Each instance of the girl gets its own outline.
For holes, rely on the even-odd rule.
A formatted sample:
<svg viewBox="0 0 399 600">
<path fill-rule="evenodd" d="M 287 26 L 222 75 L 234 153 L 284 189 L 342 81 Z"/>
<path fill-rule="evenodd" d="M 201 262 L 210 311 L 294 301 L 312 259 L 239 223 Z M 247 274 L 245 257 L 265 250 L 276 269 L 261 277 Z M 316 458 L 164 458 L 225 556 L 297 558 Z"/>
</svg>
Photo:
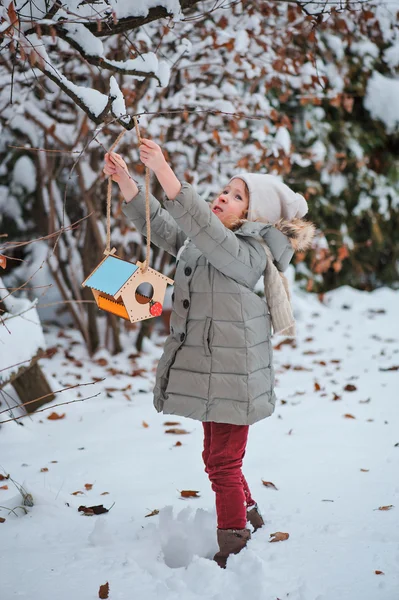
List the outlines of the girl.
<svg viewBox="0 0 399 600">
<path fill-rule="evenodd" d="M 234 176 L 210 205 L 201 199 L 190 184 L 179 181 L 165 159 L 160 146 L 144 138 L 140 148 L 140 160 L 154 172 L 166 195 L 163 209 L 154 196 L 150 197 L 151 221 L 151 240 L 158 246 L 177 257 L 170 331 L 157 370 L 154 392 L 154 404 L 157 411 L 203 421 L 204 435 L 203 460 L 216 497 L 218 551 L 213 559 L 224 568 L 228 557 L 241 551 L 251 536 L 247 521 L 257 530 L 265 524 L 241 470 L 250 425 L 271 415 L 275 409 L 274 376 L 272 357 L 270 306 L 254 292 L 254 288 L 266 268 L 268 260 L 264 244 L 270 249 L 274 264 L 269 264 L 271 269 L 282 271 L 286 269 L 294 253 L 293 245 L 302 250 L 309 246 L 313 233 L 313 226 L 300 219 L 308 212 L 305 199 L 272 176 L 246 173 Z M 132 179 L 122 158 L 115 153 L 105 155 L 104 173 L 118 183 L 124 197 L 123 210 L 142 234 L 146 234 L 145 209 L 145 194 Z"/>
</svg>

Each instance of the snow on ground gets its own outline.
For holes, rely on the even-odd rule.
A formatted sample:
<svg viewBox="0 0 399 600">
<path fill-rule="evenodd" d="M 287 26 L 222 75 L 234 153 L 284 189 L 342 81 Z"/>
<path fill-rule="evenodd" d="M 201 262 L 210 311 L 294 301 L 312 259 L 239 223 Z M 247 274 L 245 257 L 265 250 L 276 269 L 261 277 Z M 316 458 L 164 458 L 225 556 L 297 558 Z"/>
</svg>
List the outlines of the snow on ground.
<svg viewBox="0 0 399 600">
<path fill-rule="evenodd" d="M 162 335 L 147 342 L 142 356 L 134 356 L 133 333 L 131 350 L 113 358 L 103 350 L 90 362 L 74 330 L 48 331 L 47 345 L 58 349 L 52 358 L 41 362 L 57 388 L 105 377 L 105 381 L 59 394 L 56 403 L 101 392 L 98 397 L 54 409 L 64 419 L 48 420 L 49 411 L 22 420 L 23 426 L 12 422 L 0 427 L 0 467 L 34 496 L 34 505 L 25 516 L 19 508 L 14 514 L 5 509 L 22 503 L 11 480 L 1 481 L 9 489 L 0 489 L 0 516 L 6 519 L 1 525 L 1 599 L 61 600 L 98 598 L 99 585 L 109 582 L 111 600 L 145 599 L 183 600 L 277 600 L 397 600 L 399 596 L 399 455 L 398 370 L 399 360 L 398 291 L 383 289 L 370 293 L 342 288 L 326 295 L 323 305 L 313 296 L 297 293 L 295 300 L 299 333 L 296 345 L 283 344 L 275 352 L 279 403 L 273 416 L 251 427 L 244 471 L 266 520 L 266 526 L 255 534 L 246 550 L 229 559 L 226 571 L 219 568 L 211 559 L 216 549 L 214 497 L 201 462 L 202 425 L 195 421 L 158 415 L 153 408 L 151 392 L 157 360 L 162 352 Z M 105 515 L 85 516 L 77 510 L 80 505 L 93 506 L 99 504 L 112 509 Z M 177 421 L 188 434 L 166 434 L 165 421 Z M 269 543 L 269 535 L 277 530 L 291 534 L 287 542 Z M 199 498 L 180 499 L 180 490 L 198 490 Z M 275 483 L 277 490 L 263 486 L 262 479 Z M 145 517 L 155 509 L 160 511 L 157 516 Z M 393 505 L 388 511 L 377 508 Z"/>
</svg>

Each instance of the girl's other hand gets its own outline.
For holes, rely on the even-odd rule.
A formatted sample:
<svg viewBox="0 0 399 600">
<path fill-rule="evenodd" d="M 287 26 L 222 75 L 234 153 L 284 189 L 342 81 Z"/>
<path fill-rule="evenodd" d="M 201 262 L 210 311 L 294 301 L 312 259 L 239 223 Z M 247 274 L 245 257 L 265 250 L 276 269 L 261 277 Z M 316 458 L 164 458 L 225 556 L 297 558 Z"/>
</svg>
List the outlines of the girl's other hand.
<svg viewBox="0 0 399 600">
<path fill-rule="evenodd" d="M 105 165 L 103 171 L 107 177 L 111 176 L 112 181 L 117 182 L 126 201 L 130 201 L 138 192 L 138 188 L 135 182 L 130 175 L 126 163 L 119 154 L 113 152 L 105 154 Z"/>
<path fill-rule="evenodd" d="M 163 168 L 166 163 L 166 161 L 160 146 L 151 140 L 142 138 L 142 143 L 139 148 L 140 152 L 140 159 L 144 165 L 150 168 L 155 174 Z"/>
<path fill-rule="evenodd" d="M 112 180 L 118 184 L 127 179 L 131 179 L 127 166 L 125 162 L 119 154 L 112 152 L 111 154 L 107 153 L 105 155 L 105 165 L 103 171 L 107 177 L 111 176 Z"/>
</svg>

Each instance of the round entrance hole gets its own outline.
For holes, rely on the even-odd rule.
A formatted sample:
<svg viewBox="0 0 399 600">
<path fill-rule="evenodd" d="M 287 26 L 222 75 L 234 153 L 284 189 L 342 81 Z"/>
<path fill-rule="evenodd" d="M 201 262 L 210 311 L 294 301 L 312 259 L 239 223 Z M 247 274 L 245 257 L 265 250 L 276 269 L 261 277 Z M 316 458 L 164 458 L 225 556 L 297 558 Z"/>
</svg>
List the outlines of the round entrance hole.
<svg viewBox="0 0 399 600">
<path fill-rule="evenodd" d="M 149 283 L 144 282 L 139 285 L 136 289 L 135 294 L 136 301 L 140 304 L 148 304 L 151 300 L 152 299 L 154 294 L 154 290 L 153 286 Z"/>
</svg>

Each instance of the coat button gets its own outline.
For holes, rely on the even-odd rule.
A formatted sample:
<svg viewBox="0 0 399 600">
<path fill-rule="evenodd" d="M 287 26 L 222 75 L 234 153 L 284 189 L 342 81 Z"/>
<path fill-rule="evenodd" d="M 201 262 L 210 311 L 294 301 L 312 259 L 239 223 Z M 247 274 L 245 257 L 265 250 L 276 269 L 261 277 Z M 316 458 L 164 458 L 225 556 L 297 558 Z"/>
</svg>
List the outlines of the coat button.
<svg viewBox="0 0 399 600">
<path fill-rule="evenodd" d="M 183 307 L 186 309 L 188 309 L 190 303 L 189 302 L 186 298 L 183 302 Z"/>
<path fill-rule="evenodd" d="M 191 275 L 192 271 L 191 267 L 186 267 L 184 273 L 185 271 L 185 275 L 187 276 Z"/>
<path fill-rule="evenodd" d="M 185 338 L 185 334 L 183 332 L 180 336 L 181 343 L 182 342 L 183 342 Z"/>
</svg>

